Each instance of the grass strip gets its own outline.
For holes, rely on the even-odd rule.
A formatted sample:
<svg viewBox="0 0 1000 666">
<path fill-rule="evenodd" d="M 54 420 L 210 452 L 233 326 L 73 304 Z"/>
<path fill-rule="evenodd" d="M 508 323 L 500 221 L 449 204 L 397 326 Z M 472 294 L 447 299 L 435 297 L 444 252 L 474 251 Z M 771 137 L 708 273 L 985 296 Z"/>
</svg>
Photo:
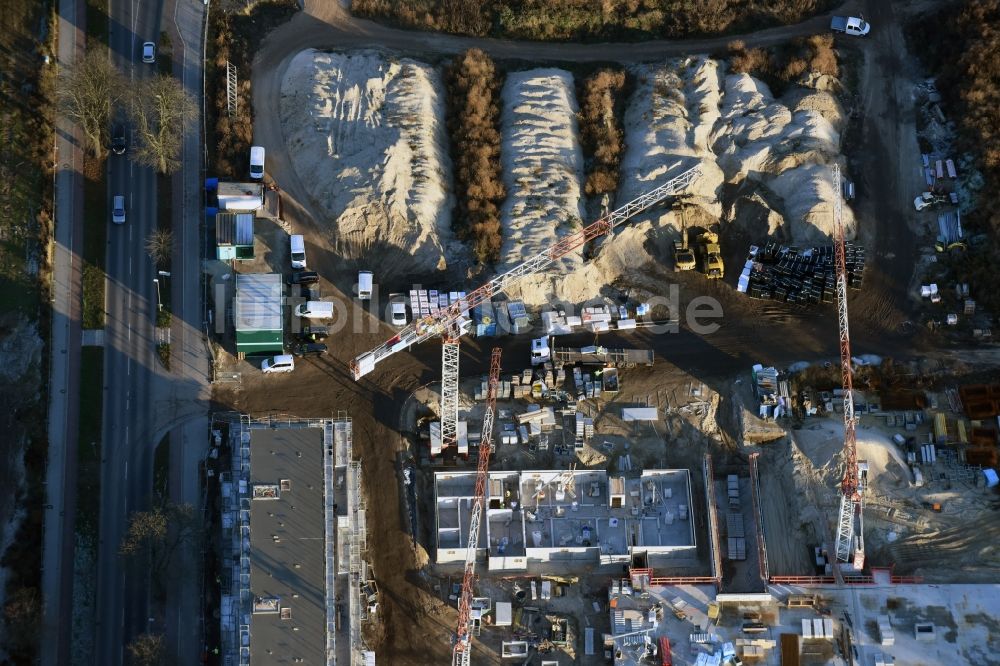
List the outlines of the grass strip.
<svg viewBox="0 0 1000 666">
<path fill-rule="evenodd" d="M 76 525 L 77 531 L 96 538 L 99 523 L 100 479 L 103 403 L 103 347 L 84 347 L 81 351 L 78 433 L 77 514 Z"/>
<path fill-rule="evenodd" d="M 84 219 L 83 260 L 82 319 L 84 329 L 99 329 L 105 326 L 105 305 L 107 230 L 109 215 L 109 206 L 106 173 L 104 164 L 91 157 L 86 157 L 84 168 Z"/>
</svg>

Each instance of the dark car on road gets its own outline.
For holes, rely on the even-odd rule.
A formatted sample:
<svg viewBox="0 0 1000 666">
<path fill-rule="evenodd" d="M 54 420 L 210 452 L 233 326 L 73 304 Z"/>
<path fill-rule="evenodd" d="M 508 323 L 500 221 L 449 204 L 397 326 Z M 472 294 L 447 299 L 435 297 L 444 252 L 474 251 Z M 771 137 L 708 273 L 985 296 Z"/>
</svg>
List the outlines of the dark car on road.
<svg viewBox="0 0 1000 666">
<path fill-rule="evenodd" d="M 127 137 L 124 125 L 120 124 L 116 124 L 112 129 L 111 142 L 111 147 L 113 152 L 118 155 L 121 155 L 125 153 L 127 146 Z"/>
<path fill-rule="evenodd" d="M 301 271 L 292 273 L 288 281 L 289 284 L 309 285 L 318 283 L 320 278 L 317 272 L 313 271 Z"/>
<path fill-rule="evenodd" d="M 309 356 L 316 356 L 325 355 L 328 351 L 327 345 L 322 343 L 307 343 L 296 346 L 293 352 L 296 356 L 302 357 Z"/>
<path fill-rule="evenodd" d="M 327 326 L 317 325 L 311 325 L 309 326 L 303 326 L 298 334 L 303 338 L 315 341 L 325 339 L 329 336 L 329 329 Z"/>
</svg>

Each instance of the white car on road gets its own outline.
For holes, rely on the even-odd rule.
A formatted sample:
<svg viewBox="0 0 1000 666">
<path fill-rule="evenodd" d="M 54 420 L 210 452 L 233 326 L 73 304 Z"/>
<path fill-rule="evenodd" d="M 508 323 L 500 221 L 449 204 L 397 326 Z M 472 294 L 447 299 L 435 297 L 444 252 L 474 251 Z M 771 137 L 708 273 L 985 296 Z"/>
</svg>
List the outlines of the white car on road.
<svg viewBox="0 0 1000 666">
<path fill-rule="evenodd" d="M 112 218 L 112 222 L 116 224 L 124 224 L 126 220 L 124 197 L 123 195 L 116 195 L 113 197 Z"/>
</svg>

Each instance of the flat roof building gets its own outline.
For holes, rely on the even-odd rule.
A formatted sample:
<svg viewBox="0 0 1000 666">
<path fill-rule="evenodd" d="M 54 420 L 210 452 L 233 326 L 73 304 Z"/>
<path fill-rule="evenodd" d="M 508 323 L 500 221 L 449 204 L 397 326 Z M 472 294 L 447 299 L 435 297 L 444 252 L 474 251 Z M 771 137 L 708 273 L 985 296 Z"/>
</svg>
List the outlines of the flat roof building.
<svg viewBox="0 0 1000 666">
<path fill-rule="evenodd" d="M 351 419 L 319 420 L 250 421 L 246 417 L 230 425 L 230 440 L 233 444 L 233 470 L 222 477 L 220 486 L 223 503 L 223 569 L 231 575 L 223 577 L 221 608 L 221 633 L 224 662 L 237 666 L 298 663 L 322 665 L 351 662 L 352 651 L 362 652 L 358 608 L 360 583 L 355 568 L 338 569 L 338 554 L 347 554 L 349 559 L 364 552 L 364 538 L 357 539 L 359 500 L 360 467 L 351 460 Z M 343 616 L 345 639 L 336 640 Z M 336 527 L 346 520 L 347 534 Z"/>
<path fill-rule="evenodd" d="M 613 475 L 601 470 L 545 470 L 541 471 L 490 471 L 487 485 L 484 529 L 480 531 L 479 551 L 488 556 L 489 570 L 525 570 L 529 564 L 573 560 L 607 563 L 629 561 L 634 550 L 653 555 L 692 551 L 696 548 L 694 529 L 690 516 L 692 503 L 690 478 L 688 470 L 645 470 L 639 478 Z M 435 474 L 437 533 L 437 563 L 464 562 L 476 473 L 471 472 L 439 472 Z"/>
</svg>

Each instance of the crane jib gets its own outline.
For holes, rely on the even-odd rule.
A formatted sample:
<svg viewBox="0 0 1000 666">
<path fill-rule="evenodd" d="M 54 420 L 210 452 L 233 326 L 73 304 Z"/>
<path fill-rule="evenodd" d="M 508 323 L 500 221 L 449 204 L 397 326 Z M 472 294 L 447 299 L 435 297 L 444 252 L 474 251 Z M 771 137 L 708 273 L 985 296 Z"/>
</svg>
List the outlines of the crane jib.
<svg viewBox="0 0 1000 666">
<path fill-rule="evenodd" d="M 472 309 L 504 292 L 525 277 L 542 272 L 558 260 L 583 246 L 588 242 L 609 234 L 620 224 L 669 197 L 682 193 L 700 173 L 700 164 L 686 170 L 582 229 L 560 239 L 553 245 L 467 294 L 465 298 L 413 323 L 378 347 L 355 358 L 351 363 L 352 376 L 356 380 L 374 370 L 376 364 L 392 354 L 423 342 L 431 337 L 439 336 L 463 319 Z"/>
</svg>

